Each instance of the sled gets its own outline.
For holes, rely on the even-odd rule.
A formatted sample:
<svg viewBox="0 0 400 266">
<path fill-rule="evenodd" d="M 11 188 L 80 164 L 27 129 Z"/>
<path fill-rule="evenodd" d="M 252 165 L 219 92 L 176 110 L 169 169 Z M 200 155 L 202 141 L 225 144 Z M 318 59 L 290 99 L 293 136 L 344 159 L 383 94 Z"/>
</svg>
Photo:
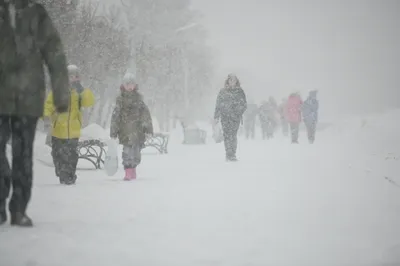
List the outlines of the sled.
<svg viewBox="0 0 400 266">
<path fill-rule="evenodd" d="M 113 176 L 118 170 L 118 143 L 114 140 L 110 140 L 106 143 L 108 148 L 106 153 L 104 165 L 104 169 L 107 175 L 109 176 Z"/>
</svg>

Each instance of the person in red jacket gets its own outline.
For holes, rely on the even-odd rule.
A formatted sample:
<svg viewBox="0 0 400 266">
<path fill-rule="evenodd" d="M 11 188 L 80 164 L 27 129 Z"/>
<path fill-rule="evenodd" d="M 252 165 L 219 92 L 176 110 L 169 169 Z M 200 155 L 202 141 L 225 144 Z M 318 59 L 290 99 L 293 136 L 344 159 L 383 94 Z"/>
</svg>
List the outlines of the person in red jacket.
<svg viewBox="0 0 400 266">
<path fill-rule="evenodd" d="M 291 132 L 291 137 L 292 143 L 298 143 L 299 127 L 301 120 L 301 110 L 303 102 L 299 93 L 292 93 L 289 97 L 287 102 L 286 104 L 285 113 L 286 119 L 289 123 Z"/>
</svg>

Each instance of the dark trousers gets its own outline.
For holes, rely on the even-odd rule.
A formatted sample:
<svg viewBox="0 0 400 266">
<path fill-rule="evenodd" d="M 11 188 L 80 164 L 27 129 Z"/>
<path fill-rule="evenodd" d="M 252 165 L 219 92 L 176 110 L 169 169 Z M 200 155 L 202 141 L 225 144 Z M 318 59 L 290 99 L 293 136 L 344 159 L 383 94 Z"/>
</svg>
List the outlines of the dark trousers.
<svg viewBox="0 0 400 266">
<path fill-rule="evenodd" d="M 266 120 L 261 122 L 262 135 L 262 139 L 268 139 L 273 138 L 274 132 L 274 125 L 271 120 Z"/>
<path fill-rule="evenodd" d="M 52 153 L 53 161 L 55 168 L 55 172 L 56 176 L 60 178 L 60 183 L 70 184 L 75 182 L 77 177 L 76 172 L 77 165 L 79 158 L 78 150 L 78 145 L 79 139 L 61 139 L 52 137 Z"/>
<path fill-rule="evenodd" d="M 245 121 L 245 135 L 246 139 L 255 139 L 255 120 L 251 120 L 249 121 Z"/>
<path fill-rule="evenodd" d="M 221 123 L 223 132 L 225 149 L 226 153 L 226 157 L 229 159 L 235 158 L 236 156 L 237 144 L 237 136 L 240 125 L 240 119 L 225 118 L 221 118 Z"/>
<path fill-rule="evenodd" d="M 141 163 L 141 150 L 140 145 L 123 145 L 122 160 L 123 161 L 122 163 L 124 167 L 124 169 L 135 168 Z"/>
<path fill-rule="evenodd" d="M 315 139 L 316 129 L 316 123 L 311 122 L 309 123 L 305 123 L 307 132 L 308 139 L 310 143 L 314 143 Z"/>
<path fill-rule="evenodd" d="M 11 116 L 1 115 L 0 118 L 0 212 L 5 212 L 6 206 L 6 201 L 9 195 L 12 184 L 13 191 L 11 199 L 9 203 L 9 209 L 11 213 L 18 213 L 25 214 L 31 195 L 33 176 L 33 146 L 38 118 L 36 117 L 24 116 Z M 11 136 L 12 159 L 11 168 L 6 155 L 6 145 L 9 140 Z"/>
<path fill-rule="evenodd" d="M 299 131 L 299 124 L 301 123 L 297 122 L 291 122 L 290 125 L 291 137 L 292 143 L 298 143 Z"/>
</svg>

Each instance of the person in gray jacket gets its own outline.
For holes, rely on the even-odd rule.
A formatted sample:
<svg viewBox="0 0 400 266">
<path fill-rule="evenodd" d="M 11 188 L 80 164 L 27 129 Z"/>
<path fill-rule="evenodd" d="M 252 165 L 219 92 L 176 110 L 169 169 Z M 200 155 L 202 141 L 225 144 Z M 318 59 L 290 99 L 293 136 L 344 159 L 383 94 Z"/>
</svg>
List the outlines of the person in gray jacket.
<svg viewBox="0 0 400 266">
<path fill-rule="evenodd" d="M 58 112 L 66 112 L 69 104 L 68 75 L 65 53 L 58 33 L 44 7 L 31 0 L 0 0 L 0 135 L 0 224 L 7 222 L 6 202 L 12 185 L 13 191 L 9 206 L 11 217 L 11 225 L 28 227 L 33 225 L 32 220 L 27 216 L 26 212 L 31 193 L 33 174 L 33 145 L 37 122 L 43 114 L 45 95 L 45 79 L 43 62 L 47 65 L 51 79 L 51 83 L 54 94 L 54 104 Z M 6 145 L 10 138 L 12 139 L 12 168 L 9 164 L 6 155 Z"/>
<path fill-rule="evenodd" d="M 224 88 L 221 89 L 217 97 L 216 105 L 214 115 L 215 124 L 221 122 L 223 132 L 226 158 L 227 161 L 237 161 L 236 153 L 237 147 L 237 136 L 240 124 L 243 118 L 243 115 L 247 108 L 247 102 L 245 94 L 236 75 L 230 74 L 226 80 Z"/>
</svg>

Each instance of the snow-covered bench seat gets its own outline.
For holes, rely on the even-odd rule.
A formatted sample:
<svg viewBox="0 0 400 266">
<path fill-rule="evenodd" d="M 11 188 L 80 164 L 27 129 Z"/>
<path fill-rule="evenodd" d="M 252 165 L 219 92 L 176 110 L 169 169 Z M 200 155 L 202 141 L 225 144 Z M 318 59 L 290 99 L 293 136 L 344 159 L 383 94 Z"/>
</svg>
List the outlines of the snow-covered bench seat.
<svg viewBox="0 0 400 266">
<path fill-rule="evenodd" d="M 198 128 L 187 128 L 185 129 L 184 130 L 184 140 L 183 144 L 204 144 L 206 143 L 207 133 L 206 131 Z"/>
<path fill-rule="evenodd" d="M 182 119 L 181 121 L 181 125 L 183 129 L 183 133 L 184 137 L 183 144 L 206 144 L 207 132 L 207 131 L 201 128 L 198 124 L 199 123 L 190 123 L 192 124 L 185 123 Z"/>
</svg>

